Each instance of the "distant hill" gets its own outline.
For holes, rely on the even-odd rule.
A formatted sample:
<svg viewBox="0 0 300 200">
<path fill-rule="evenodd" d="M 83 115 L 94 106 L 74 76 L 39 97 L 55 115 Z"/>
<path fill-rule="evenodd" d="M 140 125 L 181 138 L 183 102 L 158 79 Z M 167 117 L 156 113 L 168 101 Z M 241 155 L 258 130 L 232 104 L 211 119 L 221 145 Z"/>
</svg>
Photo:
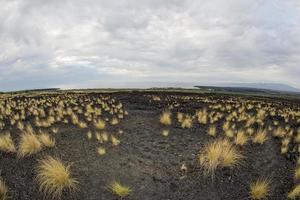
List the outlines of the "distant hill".
<svg viewBox="0 0 300 200">
<path fill-rule="evenodd" d="M 262 89 L 278 91 L 293 92 L 300 93 L 300 89 L 284 84 L 268 83 L 233 83 L 231 84 L 226 84 L 225 87 L 236 87 L 245 88 Z"/>
<path fill-rule="evenodd" d="M 291 96 L 299 98 L 300 96 L 300 90 L 286 85 L 278 84 L 225 84 L 221 86 L 193 86 L 203 91 L 222 93 L 233 93 L 242 94 L 253 95 L 274 96 Z"/>
</svg>

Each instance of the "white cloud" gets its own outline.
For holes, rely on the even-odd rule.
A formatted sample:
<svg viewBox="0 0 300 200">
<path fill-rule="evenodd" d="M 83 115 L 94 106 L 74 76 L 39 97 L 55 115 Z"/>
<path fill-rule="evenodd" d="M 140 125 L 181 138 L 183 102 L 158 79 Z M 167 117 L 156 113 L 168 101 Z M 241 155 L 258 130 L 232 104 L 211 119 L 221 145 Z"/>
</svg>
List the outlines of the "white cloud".
<svg viewBox="0 0 300 200">
<path fill-rule="evenodd" d="M 41 87 L 65 86 L 70 85 L 78 87 L 102 87 L 105 80 L 105 87 L 120 85 L 129 82 L 145 82 L 149 81 L 182 83 L 189 82 L 197 84 L 228 82 L 271 82 L 286 83 L 300 88 L 299 74 L 300 54 L 300 9 L 299 2 L 295 0 L 282 1 L 278 0 L 259 0 L 251 1 L 229 0 L 224 1 L 214 0 L 168 0 L 164 1 L 154 0 L 130 0 L 126 1 L 90 0 L 85 1 L 75 0 L 31 0 L 27 1 L 17 0 L 0 0 L 0 90 L 6 90 Z"/>
</svg>

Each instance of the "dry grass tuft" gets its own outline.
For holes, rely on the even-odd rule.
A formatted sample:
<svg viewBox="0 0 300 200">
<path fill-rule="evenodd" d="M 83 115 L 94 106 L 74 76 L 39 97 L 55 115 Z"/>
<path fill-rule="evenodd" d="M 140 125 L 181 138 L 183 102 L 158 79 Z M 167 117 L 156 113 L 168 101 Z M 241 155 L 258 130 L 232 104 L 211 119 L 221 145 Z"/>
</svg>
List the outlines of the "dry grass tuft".
<svg viewBox="0 0 300 200">
<path fill-rule="evenodd" d="M 113 119 L 112 117 L 111 124 L 111 125 L 115 125 L 119 124 L 119 120 L 118 119 L 114 117 Z"/>
<path fill-rule="evenodd" d="M 206 109 L 201 110 L 197 111 L 196 116 L 197 114 L 198 122 L 201 124 L 207 124 L 208 120 L 208 114 Z"/>
<path fill-rule="evenodd" d="M 18 149 L 18 155 L 21 157 L 29 156 L 42 150 L 42 145 L 38 138 L 35 134 L 31 133 L 25 133 L 21 135 L 21 137 Z"/>
<path fill-rule="evenodd" d="M 300 178 L 300 167 L 297 167 L 295 171 L 295 175 L 294 176 L 296 180 L 299 180 Z M 299 161 L 299 160 L 298 159 L 298 161 Z"/>
<path fill-rule="evenodd" d="M 215 125 L 211 125 L 208 130 L 208 135 L 215 137 L 216 135 L 216 126 Z"/>
<path fill-rule="evenodd" d="M 300 184 L 296 186 L 292 191 L 288 193 L 288 198 L 293 199 L 297 199 L 295 198 L 300 197 Z"/>
<path fill-rule="evenodd" d="M 191 128 L 192 126 L 193 120 L 191 116 L 187 115 L 186 115 L 181 124 L 181 127 L 184 128 Z"/>
<path fill-rule="evenodd" d="M 38 136 L 40 141 L 44 146 L 49 147 L 54 147 L 55 145 L 55 139 L 51 138 L 49 134 L 45 133 L 42 133 Z"/>
<path fill-rule="evenodd" d="M 183 115 L 184 117 L 183 113 L 179 112 L 177 114 L 177 118 L 178 122 L 182 123 L 183 119 Z"/>
<path fill-rule="evenodd" d="M 112 135 L 111 137 L 111 141 L 114 146 L 116 146 L 120 144 L 120 140 L 119 140 L 114 136 Z"/>
<path fill-rule="evenodd" d="M 92 133 L 93 132 L 89 131 L 87 133 L 87 137 L 90 141 L 92 138 Z"/>
<path fill-rule="evenodd" d="M 122 185 L 121 184 L 120 182 L 116 181 L 114 181 L 114 183 L 113 181 L 109 187 L 109 190 L 114 194 L 122 198 L 126 197 L 127 196 L 133 191 L 130 187 Z"/>
<path fill-rule="evenodd" d="M 169 130 L 163 130 L 162 133 L 163 136 L 166 137 L 169 135 Z"/>
<path fill-rule="evenodd" d="M 238 131 L 238 132 L 235 138 L 235 141 L 234 141 L 236 145 L 243 145 L 247 143 L 248 139 L 247 135 L 242 131 Z"/>
<path fill-rule="evenodd" d="M 228 167 L 233 167 L 239 164 L 240 160 L 244 157 L 241 154 L 232 143 L 225 139 L 219 139 L 209 143 L 203 148 L 198 157 L 200 166 L 202 166 L 206 172 L 206 173 L 210 173 L 214 176 L 214 173 L 217 168 Z"/>
<path fill-rule="evenodd" d="M 98 147 L 97 150 L 98 154 L 101 156 L 102 156 L 106 154 L 106 149 L 102 147 Z"/>
<path fill-rule="evenodd" d="M 267 141 L 268 137 L 267 136 L 266 130 L 259 130 L 257 134 L 253 137 L 253 143 L 262 144 L 266 141 Z"/>
<path fill-rule="evenodd" d="M 74 191 L 77 187 L 78 182 L 74 179 L 71 176 L 70 169 L 70 165 L 66 166 L 59 160 L 54 158 L 50 156 L 48 156 L 48 157 L 42 160 L 40 160 L 37 169 L 37 182 L 38 182 L 40 186 L 40 190 L 48 196 L 48 195 L 52 197 L 53 198 L 60 198 L 64 190 Z"/>
<path fill-rule="evenodd" d="M 0 177 L 0 200 L 7 200 L 8 198 L 8 193 L 7 195 L 8 191 L 7 187 L 4 182 Z"/>
<path fill-rule="evenodd" d="M 250 185 L 250 195 L 251 199 L 259 200 L 264 199 L 268 196 L 269 190 L 269 181 L 265 179 L 260 179 L 262 180 L 258 180 Z"/>
<path fill-rule="evenodd" d="M 171 125 L 172 121 L 171 120 L 171 113 L 169 111 L 165 111 L 165 113 L 164 111 L 160 117 L 160 120 L 161 124 L 165 125 L 168 126 L 166 125 Z"/>
<path fill-rule="evenodd" d="M 6 133 L 6 134 L 0 136 L 0 150 L 2 151 L 11 153 L 12 152 L 16 152 L 16 149 L 13 141 L 11 137 L 10 133 Z"/>
<path fill-rule="evenodd" d="M 94 125 L 97 129 L 102 130 L 104 129 L 106 125 L 105 121 L 104 121 L 100 119 L 99 121 L 98 119 L 98 121 L 94 123 Z"/>
<path fill-rule="evenodd" d="M 101 132 L 101 137 L 104 142 L 107 142 L 109 140 L 109 136 L 108 133 L 104 132 L 102 134 Z"/>
<path fill-rule="evenodd" d="M 233 138 L 235 135 L 235 131 L 233 129 L 229 129 L 225 131 L 224 132 L 225 136 L 229 138 Z"/>
</svg>

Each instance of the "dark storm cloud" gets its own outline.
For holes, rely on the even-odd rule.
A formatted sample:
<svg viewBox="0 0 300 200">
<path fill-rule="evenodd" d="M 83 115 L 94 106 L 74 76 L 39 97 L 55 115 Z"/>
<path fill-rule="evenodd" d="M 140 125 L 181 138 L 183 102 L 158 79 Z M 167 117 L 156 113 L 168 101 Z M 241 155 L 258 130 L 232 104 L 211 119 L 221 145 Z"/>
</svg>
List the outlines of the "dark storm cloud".
<svg viewBox="0 0 300 200">
<path fill-rule="evenodd" d="M 17 0 L 0 0 L 0 90 L 8 90 L 41 87 L 86 87 L 133 86 L 135 82 L 177 82 L 182 83 L 187 82 L 207 84 L 227 82 L 271 82 L 286 83 L 300 88 L 299 74 L 300 54 L 300 7 L 298 1 L 262 0 L 249 1 L 231 0 L 222 1 L 216 0 L 205 1 L 189 0 L 130 0 L 126 1 L 90 0 L 83 1 L 75 0 L 31 0 L 27 1 Z"/>
</svg>

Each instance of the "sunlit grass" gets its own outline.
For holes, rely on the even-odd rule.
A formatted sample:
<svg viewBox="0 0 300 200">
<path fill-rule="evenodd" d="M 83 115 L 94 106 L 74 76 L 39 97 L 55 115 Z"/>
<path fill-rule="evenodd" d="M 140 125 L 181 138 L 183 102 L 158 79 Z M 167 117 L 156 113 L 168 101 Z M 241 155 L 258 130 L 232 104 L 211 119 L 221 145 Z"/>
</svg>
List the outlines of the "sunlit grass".
<svg viewBox="0 0 300 200">
<path fill-rule="evenodd" d="M 266 199 L 269 193 L 269 181 L 265 179 L 260 179 L 250 185 L 250 195 L 251 199 L 256 200 Z"/>
<path fill-rule="evenodd" d="M 54 158 L 50 156 L 42 160 L 40 160 L 37 169 L 37 182 L 38 182 L 40 186 L 40 190 L 48 196 L 54 198 L 60 198 L 64 190 L 74 191 L 77 187 L 77 183 L 79 183 L 73 178 L 72 178 L 70 170 L 70 165 L 66 166 L 58 159 Z"/>
<path fill-rule="evenodd" d="M 5 133 L 5 134 L 0 136 L 0 150 L 2 151 L 11 153 L 12 152 L 16 152 L 16 148 L 12 139 L 10 133 Z"/>
<path fill-rule="evenodd" d="M 21 135 L 20 142 L 18 148 L 18 155 L 21 157 L 28 156 L 38 152 L 41 151 L 42 147 L 42 143 L 39 140 L 38 136 L 32 133 L 24 133 Z"/>
<path fill-rule="evenodd" d="M 201 167 L 203 167 L 206 173 L 209 173 L 213 175 L 215 171 L 217 168 L 228 167 L 233 167 L 238 165 L 243 157 L 242 155 L 236 148 L 232 143 L 225 139 L 218 139 L 216 140 L 211 142 L 206 145 L 205 146 L 200 152 L 198 156 L 199 163 Z"/>
<path fill-rule="evenodd" d="M 110 184 L 109 189 L 111 192 L 119 197 L 123 198 L 126 197 L 132 193 L 133 191 L 130 187 L 123 185 L 119 182 L 118 181 L 114 181 Z"/>
</svg>

